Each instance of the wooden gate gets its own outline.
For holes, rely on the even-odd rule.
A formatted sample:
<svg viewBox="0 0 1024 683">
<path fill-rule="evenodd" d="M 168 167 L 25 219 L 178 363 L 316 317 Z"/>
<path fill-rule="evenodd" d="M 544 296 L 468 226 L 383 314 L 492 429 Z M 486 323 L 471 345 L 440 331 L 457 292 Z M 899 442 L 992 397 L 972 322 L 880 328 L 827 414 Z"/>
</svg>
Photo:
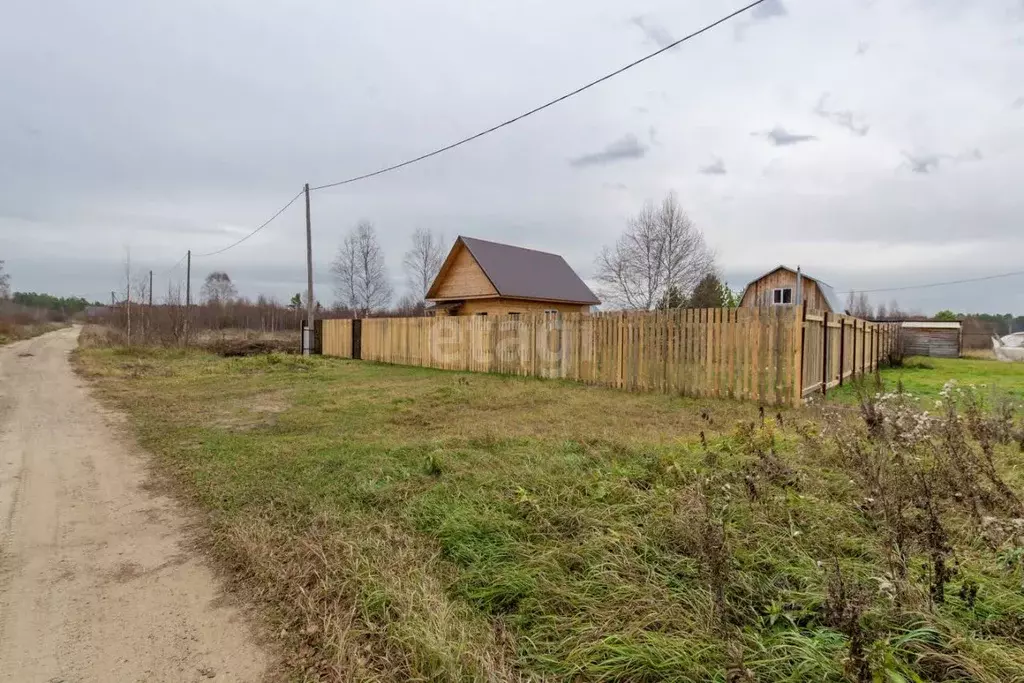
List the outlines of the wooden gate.
<svg viewBox="0 0 1024 683">
<path fill-rule="evenodd" d="M 362 319 L 355 319 L 352 321 L 351 332 L 351 345 L 352 353 L 351 357 L 354 359 L 362 359 Z"/>
</svg>

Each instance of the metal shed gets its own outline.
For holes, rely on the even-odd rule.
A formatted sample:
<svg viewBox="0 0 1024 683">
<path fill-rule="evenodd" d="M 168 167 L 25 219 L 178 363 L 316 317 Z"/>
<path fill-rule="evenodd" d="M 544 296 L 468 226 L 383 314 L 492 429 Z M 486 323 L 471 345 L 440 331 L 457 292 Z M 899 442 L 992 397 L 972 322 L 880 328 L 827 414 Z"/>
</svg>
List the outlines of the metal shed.
<svg viewBox="0 0 1024 683">
<path fill-rule="evenodd" d="M 910 321 L 906 321 L 901 324 L 901 335 L 905 354 L 949 358 L 960 358 L 962 345 L 962 327 L 960 322 Z"/>
</svg>

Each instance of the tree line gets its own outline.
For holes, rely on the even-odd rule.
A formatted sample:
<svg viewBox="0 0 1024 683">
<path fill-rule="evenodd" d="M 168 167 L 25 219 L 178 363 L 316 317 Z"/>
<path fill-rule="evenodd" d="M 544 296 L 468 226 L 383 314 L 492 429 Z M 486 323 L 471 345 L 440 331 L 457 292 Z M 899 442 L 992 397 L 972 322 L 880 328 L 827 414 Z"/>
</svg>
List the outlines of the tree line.
<svg viewBox="0 0 1024 683">
<path fill-rule="evenodd" d="M 18 305 L 49 311 L 67 316 L 71 316 L 80 313 L 90 306 L 103 305 L 98 302 L 91 302 L 82 297 L 59 297 L 44 293 L 28 292 L 15 292 L 9 296 L 11 302 Z"/>
<path fill-rule="evenodd" d="M 11 291 L 11 279 L 5 268 L 5 261 L 0 260 L 0 316 L 6 320 L 26 324 L 42 320 L 57 321 L 65 321 L 82 312 L 90 306 L 101 305 L 81 297 L 61 297 L 44 293 Z"/>
</svg>

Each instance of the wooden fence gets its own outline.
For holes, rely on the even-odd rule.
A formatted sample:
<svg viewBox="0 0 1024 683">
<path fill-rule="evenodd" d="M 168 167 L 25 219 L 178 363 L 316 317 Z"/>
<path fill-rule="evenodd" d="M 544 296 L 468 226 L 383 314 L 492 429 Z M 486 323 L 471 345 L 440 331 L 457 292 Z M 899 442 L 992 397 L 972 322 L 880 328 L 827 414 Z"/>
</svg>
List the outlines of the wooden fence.
<svg viewBox="0 0 1024 683">
<path fill-rule="evenodd" d="M 884 364 L 900 343 L 900 323 L 873 323 L 849 316 L 830 313 L 806 312 L 804 318 L 802 397 L 807 397 L 841 385 L 850 378 L 874 372 L 880 365 Z"/>
<path fill-rule="evenodd" d="M 327 320 L 322 322 L 322 353 L 328 355 L 406 365 L 564 379 L 630 390 L 650 390 L 699 397 L 731 397 L 775 404 L 796 404 L 809 395 L 835 387 L 851 377 L 871 372 L 887 357 L 899 339 L 896 324 L 872 323 L 847 316 L 810 312 L 792 305 L 757 309 L 693 309 L 673 311 L 554 315 Z"/>
<path fill-rule="evenodd" d="M 318 321 L 320 350 L 323 355 L 336 356 L 346 358 L 353 358 L 352 334 L 353 320 L 349 319 L 328 319 L 326 320 Z"/>
</svg>

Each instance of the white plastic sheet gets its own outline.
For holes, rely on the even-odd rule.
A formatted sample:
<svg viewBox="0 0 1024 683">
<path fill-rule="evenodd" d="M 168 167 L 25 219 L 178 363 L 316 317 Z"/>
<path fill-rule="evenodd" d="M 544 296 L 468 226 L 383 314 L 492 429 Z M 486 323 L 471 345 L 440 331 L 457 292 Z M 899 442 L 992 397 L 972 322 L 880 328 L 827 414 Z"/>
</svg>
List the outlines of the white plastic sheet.
<svg viewBox="0 0 1024 683">
<path fill-rule="evenodd" d="M 1024 332 L 1017 332 L 1002 337 L 1001 340 L 1004 345 L 1011 348 L 1024 347 Z"/>
<path fill-rule="evenodd" d="M 993 350 L 995 355 L 998 360 L 1006 362 L 1024 362 L 1024 333 L 1014 333 L 1001 338 L 993 336 Z"/>
</svg>

